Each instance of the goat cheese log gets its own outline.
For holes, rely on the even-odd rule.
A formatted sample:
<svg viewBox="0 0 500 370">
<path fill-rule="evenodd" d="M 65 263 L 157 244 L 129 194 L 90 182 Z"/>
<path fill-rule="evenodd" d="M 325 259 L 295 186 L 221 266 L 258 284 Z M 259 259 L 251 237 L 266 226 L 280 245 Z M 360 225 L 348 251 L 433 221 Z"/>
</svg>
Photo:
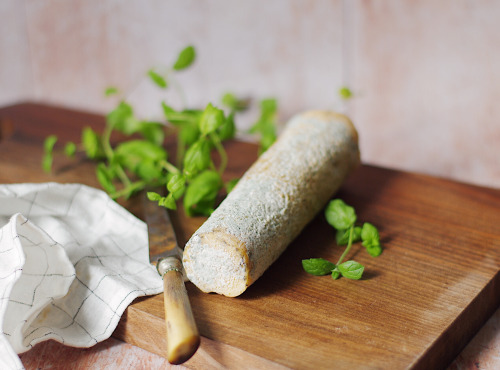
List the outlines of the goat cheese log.
<svg viewBox="0 0 500 370">
<path fill-rule="evenodd" d="M 326 204 L 338 189 L 350 171 L 359 164 L 358 136 L 355 128 L 348 118 L 338 113 L 323 111 L 309 111 L 293 117 L 275 143 L 253 164 L 226 198 L 189 240 L 184 250 L 183 263 L 188 279 L 204 292 L 215 292 L 232 298 L 239 295 L 263 274 L 302 230 Z"/>
</svg>

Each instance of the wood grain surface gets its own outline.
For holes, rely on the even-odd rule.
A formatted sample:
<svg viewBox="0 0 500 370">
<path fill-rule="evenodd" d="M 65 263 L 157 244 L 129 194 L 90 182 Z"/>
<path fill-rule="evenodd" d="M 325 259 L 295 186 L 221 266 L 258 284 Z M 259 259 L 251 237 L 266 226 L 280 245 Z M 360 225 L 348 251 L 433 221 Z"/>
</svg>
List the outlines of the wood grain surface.
<svg viewBox="0 0 500 370">
<path fill-rule="evenodd" d="M 385 250 L 379 258 L 373 258 L 360 248 L 353 248 L 350 256 L 365 265 L 365 276 L 359 281 L 312 276 L 303 272 L 300 261 L 304 258 L 321 257 L 335 261 L 343 251 L 335 243 L 334 232 L 320 215 L 312 222 L 258 281 L 239 297 L 233 298 L 203 293 L 188 282 L 187 288 L 201 334 L 213 342 L 252 354 L 248 363 L 223 363 L 227 367 L 252 367 L 252 358 L 262 360 L 258 367 L 281 365 L 292 368 L 420 368 L 442 368 L 449 364 L 500 304 L 500 191 L 458 183 L 438 178 L 363 165 L 347 181 L 337 195 L 356 208 L 359 220 L 371 222 L 379 227 Z M 45 175 L 40 168 L 43 137 L 56 132 L 62 140 L 78 140 L 83 125 L 101 128 L 104 122 L 101 116 L 33 104 L 22 104 L 0 110 L 0 183 L 56 181 L 61 182 L 79 182 L 97 186 L 93 164 L 84 159 L 55 161 L 55 174 Z M 164 316 L 162 295 L 137 299 L 126 311 L 114 336 L 153 352 L 164 355 Z M 231 159 L 227 176 L 241 175 L 256 158 L 257 148 L 250 143 L 232 142 L 227 147 Z M 187 218 L 181 212 L 171 214 L 181 246 L 203 222 L 204 218 Z M 141 207 L 133 200 L 123 204 L 141 218 Z M 185 366 L 199 367 L 200 362 L 196 355 Z"/>
</svg>

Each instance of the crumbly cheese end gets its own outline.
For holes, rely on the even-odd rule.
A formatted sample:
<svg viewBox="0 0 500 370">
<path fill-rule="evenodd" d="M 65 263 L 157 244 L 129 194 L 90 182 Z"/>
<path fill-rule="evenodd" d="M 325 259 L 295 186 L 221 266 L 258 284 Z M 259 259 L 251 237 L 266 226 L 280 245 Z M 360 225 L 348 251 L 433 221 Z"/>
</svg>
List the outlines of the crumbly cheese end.
<svg viewBox="0 0 500 370">
<path fill-rule="evenodd" d="M 256 161 L 240 180 L 235 188 L 187 243 L 184 254 L 184 265 L 188 278 L 203 291 L 233 296 L 239 295 L 265 271 L 281 254 L 291 242 L 324 206 L 338 189 L 349 172 L 359 164 L 359 155 L 357 134 L 351 122 L 344 116 L 330 112 L 311 111 L 295 117 L 289 123 L 277 142 Z"/>
<path fill-rule="evenodd" d="M 237 247 L 239 243 L 231 235 L 224 233 L 213 232 L 206 234 L 194 234 L 190 241 L 190 252 L 184 255 L 183 263 L 187 274 L 188 272 L 196 286 L 205 293 L 214 292 L 228 296 L 233 297 L 242 293 L 247 287 L 246 283 L 248 279 L 248 259 L 244 249 Z"/>
</svg>

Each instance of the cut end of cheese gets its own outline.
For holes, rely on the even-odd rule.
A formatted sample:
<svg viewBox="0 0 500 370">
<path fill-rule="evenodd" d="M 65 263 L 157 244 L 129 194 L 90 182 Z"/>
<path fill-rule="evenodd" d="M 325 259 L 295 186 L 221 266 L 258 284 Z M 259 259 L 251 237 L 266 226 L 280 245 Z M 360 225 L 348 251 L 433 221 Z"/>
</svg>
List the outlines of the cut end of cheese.
<svg viewBox="0 0 500 370">
<path fill-rule="evenodd" d="M 249 279 L 249 260 L 244 247 L 234 236 L 222 231 L 213 231 L 215 232 L 199 235 L 195 234 L 190 241 L 189 253 L 184 254 L 183 264 L 187 275 L 190 276 L 190 280 L 201 290 L 206 293 L 212 292 L 224 295 L 230 297 L 234 297 L 243 293 L 250 284 Z"/>
</svg>

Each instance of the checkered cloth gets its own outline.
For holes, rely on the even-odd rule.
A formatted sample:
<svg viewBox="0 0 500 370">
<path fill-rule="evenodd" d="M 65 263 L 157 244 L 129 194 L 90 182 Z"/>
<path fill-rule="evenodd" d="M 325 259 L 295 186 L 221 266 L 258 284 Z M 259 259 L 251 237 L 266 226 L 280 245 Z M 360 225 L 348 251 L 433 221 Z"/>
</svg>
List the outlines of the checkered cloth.
<svg viewBox="0 0 500 370">
<path fill-rule="evenodd" d="M 149 262 L 147 228 L 143 222 L 129 213 L 101 191 L 79 184 L 65 184 L 47 183 L 43 184 L 26 184 L 0 185 L 0 369 L 23 369 L 17 354 L 27 351 L 37 343 L 50 339 L 75 347 L 89 347 L 110 337 L 125 309 L 136 297 L 161 293 L 163 288 L 161 279 Z"/>
</svg>

